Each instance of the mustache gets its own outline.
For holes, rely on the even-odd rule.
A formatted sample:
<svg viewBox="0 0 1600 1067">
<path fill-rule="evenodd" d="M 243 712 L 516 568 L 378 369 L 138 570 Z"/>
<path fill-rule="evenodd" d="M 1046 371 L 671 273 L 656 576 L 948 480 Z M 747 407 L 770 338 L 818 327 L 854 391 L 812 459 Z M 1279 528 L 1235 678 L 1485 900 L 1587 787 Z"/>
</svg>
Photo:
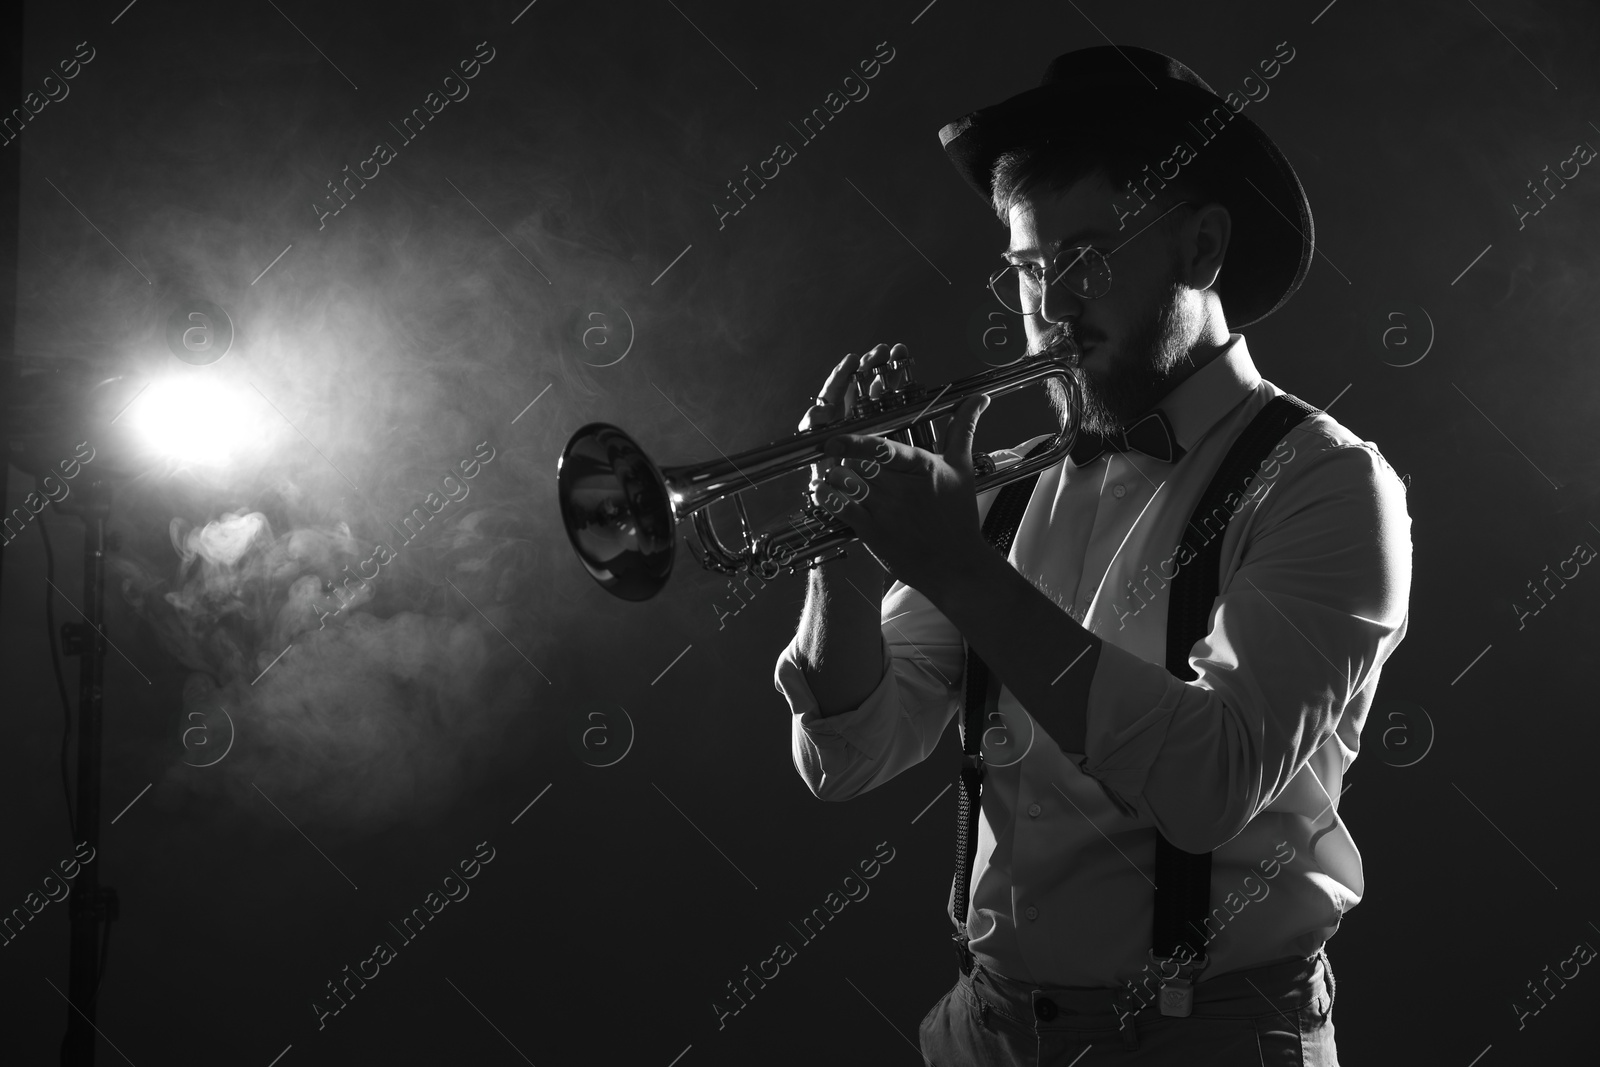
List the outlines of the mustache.
<svg viewBox="0 0 1600 1067">
<path fill-rule="evenodd" d="M 1065 326 L 1058 326 L 1043 334 L 1038 343 L 1035 354 L 1053 356 L 1065 354 L 1077 354 L 1084 343 L 1104 340 L 1097 334 Z"/>
</svg>

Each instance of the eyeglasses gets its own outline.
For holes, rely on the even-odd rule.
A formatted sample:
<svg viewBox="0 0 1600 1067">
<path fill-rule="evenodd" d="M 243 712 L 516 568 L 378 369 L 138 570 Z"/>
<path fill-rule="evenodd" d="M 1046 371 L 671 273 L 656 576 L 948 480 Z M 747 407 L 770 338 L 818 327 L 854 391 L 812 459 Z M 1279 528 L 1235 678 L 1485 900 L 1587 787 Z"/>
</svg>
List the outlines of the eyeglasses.
<svg viewBox="0 0 1600 1067">
<path fill-rule="evenodd" d="M 1040 310 L 1046 283 L 1063 286 L 1075 296 L 1085 299 L 1099 299 L 1109 291 L 1112 279 L 1108 258 L 1180 206 L 1195 206 L 1190 202 L 1178 202 L 1109 252 L 1103 253 L 1091 246 L 1083 245 L 1062 249 L 1052 257 L 1048 279 L 1039 267 L 1032 263 L 1008 263 L 989 278 L 989 287 L 1000 303 L 1015 315 L 1032 315 Z"/>
</svg>

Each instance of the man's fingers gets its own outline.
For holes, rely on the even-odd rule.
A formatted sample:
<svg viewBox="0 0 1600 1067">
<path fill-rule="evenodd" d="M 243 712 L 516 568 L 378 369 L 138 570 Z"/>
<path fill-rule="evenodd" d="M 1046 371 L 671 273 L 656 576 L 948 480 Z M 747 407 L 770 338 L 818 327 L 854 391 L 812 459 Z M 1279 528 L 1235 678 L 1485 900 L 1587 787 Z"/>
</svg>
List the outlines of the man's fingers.
<svg viewBox="0 0 1600 1067">
<path fill-rule="evenodd" d="M 849 354 L 835 366 L 826 382 L 820 397 L 834 404 L 844 399 L 857 371 L 864 370 L 878 370 L 892 358 L 903 358 L 909 353 L 904 344 L 891 345 L 879 343 L 860 355 Z"/>
<path fill-rule="evenodd" d="M 863 483 L 858 486 L 843 486 L 836 484 L 830 479 L 817 483 L 813 483 L 809 488 L 808 494 L 814 504 L 835 516 L 839 516 L 845 508 L 852 507 L 865 498 L 867 486 Z"/>
<path fill-rule="evenodd" d="M 825 453 L 830 456 L 860 460 L 871 460 L 883 465 L 902 470 L 909 469 L 913 465 L 915 450 L 910 446 L 873 435 L 842 434 L 826 439 L 823 446 Z"/>
<path fill-rule="evenodd" d="M 834 421 L 842 414 L 848 388 L 852 381 L 851 376 L 857 365 L 857 357 L 852 353 L 847 353 L 835 366 L 824 383 L 821 392 L 811 399 L 815 402 L 805 413 L 797 426 L 797 432 L 804 432 Z"/>
<path fill-rule="evenodd" d="M 835 469 L 823 473 L 823 483 L 842 491 L 850 498 L 858 501 L 864 499 L 870 489 L 863 475 L 855 471 L 847 469 Z"/>
<path fill-rule="evenodd" d="M 858 371 L 878 371 L 874 378 L 884 378 L 884 388 L 892 388 L 901 383 L 888 381 L 884 368 L 891 358 L 900 359 L 908 357 L 909 351 L 903 343 L 889 344 L 879 343 L 858 356 L 849 352 L 834 366 L 812 406 L 803 417 L 798 426 L 800 432 L 816 428 L 844 417 L 847 413 L 850 392 Z"/>
<path fill-rule="evenodd" d="M 901 384 L 895 375 L 891 374 L 888 367 L 890 359 L 906 351 L 904 344 L 889 345 L 885 343 L 879 343 L 865 353 L 860 360 L 859 368 L 863 370 L 875 371 L 874 380 L 881 383 L 880 391 L 896 388 Z"/>
<path fill-rule="evenodd" d="M 845 399 L 848 388 L 851 383 L 852 375 L 858 364 L 857 356 L 850 352 L 835 367 L 826 381 L 819 397 L 828 406 L 836 407 Z"/>
<path fill-rule="evenodd" d="M 982 413 L 990 403 L 990 397 L 981 394 L 967 399 L 957 410 L 947 432 L 947 441 L 944 453 L 946 461 L 958 467 L 969 466 L 971 461 L 972 447 L 976 426 Z"/>
</svg>

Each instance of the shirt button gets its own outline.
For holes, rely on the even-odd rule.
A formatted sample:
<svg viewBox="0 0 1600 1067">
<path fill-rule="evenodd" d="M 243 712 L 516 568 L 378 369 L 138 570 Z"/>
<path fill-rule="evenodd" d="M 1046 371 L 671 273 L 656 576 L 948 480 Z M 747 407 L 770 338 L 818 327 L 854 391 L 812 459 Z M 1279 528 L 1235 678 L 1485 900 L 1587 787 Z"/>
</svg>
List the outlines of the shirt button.
<svg viewBox="0 0 1600 1067">
<path fill-rule="evenodd" d="M 1124 497 L 1126 493 L 1126 489 L 1124 485 L 1119 484 L 1114 487 L 1113 492 L 1114 496 L 1118 498 Z"/>
<path fill-rule="evenodd" d="M 1038 910 L 1035 906 L 1030 906 L 1025 910 L 1025 914 L 1028 919 L 1032 920 L 1037 918 Z"/>
<path fill-rule="evenodd" d="M 1041 805 L 1034 803 L 1028 807 L 1028 814 L 1032 817 L 1037 817 L 1042 811 Z"/>
</svg>

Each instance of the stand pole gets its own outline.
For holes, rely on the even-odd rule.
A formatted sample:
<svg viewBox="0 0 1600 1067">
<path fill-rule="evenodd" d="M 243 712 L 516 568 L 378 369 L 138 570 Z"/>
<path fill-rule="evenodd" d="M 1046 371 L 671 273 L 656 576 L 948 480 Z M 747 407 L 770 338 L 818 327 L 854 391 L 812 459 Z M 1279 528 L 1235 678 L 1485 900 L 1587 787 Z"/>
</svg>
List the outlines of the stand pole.
<svg viewBox="0 0 1600 1067">
<path fill-rule="evenodd" d="M 98 478 L 88 485 L 78 508 L 84 523 L 84 612 L 88 622 L 62 625 L 65 648 L 80 655 L 80 694 L 78 706 L 76 831 L 79 843 L 87 843 L 98 858 L 100 843 L 100 807 L 103 674 L 106 646 L 103 630 L 105 579 L 106 527 L 110 506 L 110 486 Z M 97 862 L 84 863 L 70 896 L 70 951 L 68 1027 L 62 1046 L 62 1067 L 90 1067 L 94 1062 L 96 998 L 100 976 L 100 947 L 102 927 L 116 916 L 115 890 L 100 887 Z"/>
</svg>

